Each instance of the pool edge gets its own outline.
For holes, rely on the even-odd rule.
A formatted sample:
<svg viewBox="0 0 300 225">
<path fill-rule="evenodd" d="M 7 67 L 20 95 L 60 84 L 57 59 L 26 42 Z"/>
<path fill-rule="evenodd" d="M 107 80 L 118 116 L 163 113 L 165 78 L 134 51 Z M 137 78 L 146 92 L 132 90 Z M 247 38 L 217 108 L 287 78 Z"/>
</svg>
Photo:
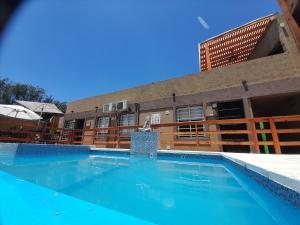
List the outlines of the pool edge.
<svg viewBox="0 0 300 225">
<path fill-rule="evenodd" d="M 235 153 L 213 152 L 186 151 L 175 150 L 159 150 L 157 156 L 169 156 L 178 158 L 194 158 L 219 159 L 228 161 L 265 188 L 267 189 L 279 197 L 279 198 L 297 208 L 300 208 L 300 181 L 291 178 L 266 169 L 242 160 L 237 157 Z M 129 155 L 131 150 L 127 149 L 101 149 L 91 148 L 91 152 L 96 153 L 121 153 Z M 243 153 L 249 156 L 255 154 Z"/>
</svg>

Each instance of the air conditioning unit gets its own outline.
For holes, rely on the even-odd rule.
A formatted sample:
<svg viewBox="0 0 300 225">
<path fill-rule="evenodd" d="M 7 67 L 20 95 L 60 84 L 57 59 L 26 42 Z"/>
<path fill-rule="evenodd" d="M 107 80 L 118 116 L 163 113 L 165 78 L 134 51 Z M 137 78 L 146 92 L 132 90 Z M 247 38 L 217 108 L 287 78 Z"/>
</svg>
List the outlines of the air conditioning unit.
<svg viewBox="0 0 300 225">
<path fill-rule="evenodd" d="M 124 111 L 128 110 L 129 105 L 127 100 L 122 100 L 124 101 L 120 101 L 116 103 L 116 107 L 117 111 Z"/>
<path fill-rule="evenodd" d="M 113 103 L 106 103 L 108 104 L 104 104 L 103 107 L 103 112 L 106 113 L 115 111 L 115 104 Z"/>
</svg>

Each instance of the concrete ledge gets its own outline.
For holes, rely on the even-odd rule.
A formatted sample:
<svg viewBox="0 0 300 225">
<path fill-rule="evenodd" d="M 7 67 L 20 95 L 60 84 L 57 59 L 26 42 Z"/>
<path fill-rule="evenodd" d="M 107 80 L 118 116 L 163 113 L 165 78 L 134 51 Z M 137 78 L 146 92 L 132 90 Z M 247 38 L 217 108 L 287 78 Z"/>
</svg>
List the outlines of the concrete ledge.
<svg viewBox="0 0 300 225">
<path fill-rule="evenodd" d="M 244 167 L 261 175 L 282 185 L 295 191 L 300 193 L 300 155 L 272 155 L 252 154 L 226 153 L 222 153 L 223 157 Z"/>
<path fill-rule="evenodd" d="M 239 169 L 270 191 L 277 195 L 278 197 L 294 206 L 295 207 L 300 208 L 300 203 L 299 180 L 290 177 L 291 173 L 287 173 L 286 175 L 279 174 L 283 172 L 284 171 L 278 162 L 282 160 L 282 157 L 285 158 L 285 156 L 273 155 L 266 155 L 248 154 L 250 155 L 242 154 L 236 154 L 232 153 L 228 155 L 228 153 L 223 153 L 223 159 L 229 161 Z M 293 163 L 289 166 L 287 166 L 288 170 L 292 170 L 296 166 L 300 164 L 296 163 Z M 279 173 L 270 170 L 270 165 L 275 166 L 276 170 L 279 170 Z M 256 159 L 253 164 L 249 161 Z M 296 156 L 297 160 L 295 161 L 297 162 L 300 156 Z M 299 174 L 299 170 L 296 170 L 296 173 Z M 286 158 L 283 162 L 287 163 Z M 247 157 L 245 159 L 242 157 Z M 256 158 L 260 158 L 259 160 Z M 270 163 L 269 161 L 273 161 Z"/>
</svg>

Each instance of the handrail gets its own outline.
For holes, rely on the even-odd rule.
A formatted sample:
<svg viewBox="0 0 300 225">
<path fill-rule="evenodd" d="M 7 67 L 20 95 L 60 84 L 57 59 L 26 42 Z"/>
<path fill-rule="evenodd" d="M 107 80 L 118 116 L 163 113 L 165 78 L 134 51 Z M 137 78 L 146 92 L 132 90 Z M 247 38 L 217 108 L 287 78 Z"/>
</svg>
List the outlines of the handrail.
<svg viewBox="0 0 300 225">
<path fill-rule="evenodd" d="M 152 129 L 160 133 L 160 140 L 161 145 L 170 145 L 175 146 L 179 145 L 194 146 L 199 147 L 216 145 L 221 146 L 229 145 L 246 146 L 253 147 L 255 153 L 261 153 L 260 146 L 273 146 L 276 154 L 282 154 L 282 147 L 300 146 L 300 135 L 286 140 L 281 135 L 291 135 L 300 134 L 300 115 L 292 115 L 290 116 L 284 116 L 264 117 L 220 120 L 212 120 L 185 122 L 179 122 L 150 125 Z M 8 129 L 2 128 L 0 123 L 0 142 L 44 143 L 59 144 L 73 144 L 102 145 L 116 148 L 129 147 L 131 132 L 143 127 L 139 125 L 101 128 L 74 129 L 56 128 L 45 126 L 41 126 L 38 130 L 36 126 L 26 126 L 27 129 L 20 130 L 14 129 Z M 220 129 L 220 125 L 236 125 L 241 124 L 246 125 L 244 129 L 235 130 L 231 129 L 225 130 Z M 232 138 L 232 140 L 222 140 L 221 135 L 230 135 L 234 136 L 241 135 L 248 136 L 248 140 L 241 140 L 237 138 Z M 293 127 L 283 127 L 277 128 L 277 124 L 284 124 L 287 123 L 292 123 Z M 264 141 L 259 138 L 262 134 L 267 135 L 269 139 Z M 259 129 L 258 123 L 265 123 L 264 129 Z M 185 127 L 190 127 L 189 131 L 184 130 Z M 210 128 L 214 125 L 214 129 Z M 180 127 L 184 128 L 179 130 Z"/>
</svg>

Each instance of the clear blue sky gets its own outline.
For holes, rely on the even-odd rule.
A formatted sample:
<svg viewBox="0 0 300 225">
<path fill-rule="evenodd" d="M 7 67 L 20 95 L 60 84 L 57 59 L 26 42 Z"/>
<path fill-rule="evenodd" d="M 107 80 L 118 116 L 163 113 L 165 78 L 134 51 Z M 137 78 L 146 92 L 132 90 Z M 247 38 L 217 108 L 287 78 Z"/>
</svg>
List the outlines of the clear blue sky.
<svg viewBox="0 0 300 225">
<path fill-rule="evenodd" d="M 5 33 L 0 44 L 0 76 L 7 77 L 13 81 L 33 84 L 44 88 L 58 100 L 68 101 L 123 89 L 193 73 L 198 71 L 198 53 L 197 44 L 202 41 L 225 31 L 260 17 L 279 11 L 276 0 L 216 0 L 212 1 L 198 0 L 28 0 L 18 11 Z M 202 17 L 209 24 L 209 29 L 205 29 L 199 22 L 198 16 Z"/>
</svg>

